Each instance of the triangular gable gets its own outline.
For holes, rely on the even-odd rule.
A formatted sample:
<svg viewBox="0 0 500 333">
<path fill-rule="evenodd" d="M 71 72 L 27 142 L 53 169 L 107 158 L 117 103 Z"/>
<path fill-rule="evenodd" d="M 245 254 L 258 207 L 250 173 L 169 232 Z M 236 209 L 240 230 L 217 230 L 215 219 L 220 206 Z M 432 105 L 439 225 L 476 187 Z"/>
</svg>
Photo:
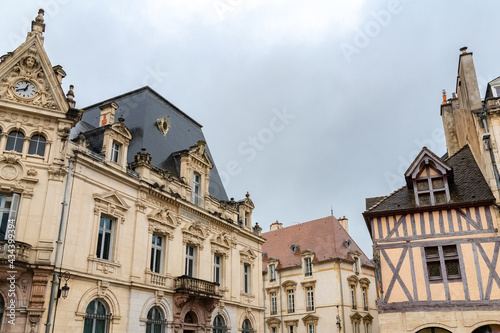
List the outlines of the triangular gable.
<svg viewBox="0 0 500 333">
<path fill-rule="evenodd" d="M 214 168 L 213 167 L 213 163 L 210 158 L 207 152 L 206 147 L 206 142 L 201 140 L 194 144 L 196 145 L 190 147 L 189 150 L 188 154 L 194 159 L 208 167 L 210 169 Z"/>
<path fill-rule="evenodd" d="M 95 201 L 102 201 L 109 204 L 118 206 L 124 210 L 128 210 L 130 207 L 125 201 L 121 195 L 116 191 L 105 192 L 107 193 L 98 194 L 94 194 L 93 196 Z"/>
<path fill-rule="evenodd" d="M 405 178 L 407 182 L 408 188 L 413 188 L 412 179 L 416 178 L 420 170 L 420 166 L 424 161 L 426 165 L 431 161 L 434 163 L 438 171 L 443 174 L 451 174 L 453 169 L 444 162 L 436 155 L 426 147 L 423 147 L 408 169 L 405 173 Z"/>
<path fill-rule="evenodd" d="M 66 75 L 61 66 L 57 66 L 53 68 L 47 55 L 43 47 L 43 40 L 42 31 L 33 31 L 28 34 L 26 41 L 22 44 L 13 52 L 9 53 L 1 58 L 0 67 L 0 99 L 7 100 L 16 103 L 20 103 L 66 113 L 69 107 L 61 85 L 62 78 Z M 28 82 L 33 85 L 35 91 L 33 96 L 24 98 L 19 96 L 16 92 L 16 84 L 20 88 L 21 82 Z M 38 25 L 43 24 L 43 12 L 37 17 Z"/>
</svg>

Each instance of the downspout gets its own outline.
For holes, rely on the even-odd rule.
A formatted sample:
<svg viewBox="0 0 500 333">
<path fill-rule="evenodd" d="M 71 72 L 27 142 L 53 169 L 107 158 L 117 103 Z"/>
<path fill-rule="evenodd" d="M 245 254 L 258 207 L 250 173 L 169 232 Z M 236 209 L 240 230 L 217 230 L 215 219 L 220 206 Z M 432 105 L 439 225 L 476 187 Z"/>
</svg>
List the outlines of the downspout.
<svg viewBox="0 0 500 333">
<path fill-rule="evenodd" d="M 497 187 L 497 191 L 500 191 L 500 178 L 493 151 L 490 138 L 488 138 L 484 141 L 487 145 L 492 163 L 493 170 L 496 182 Z M 485 130 L 486 133 L 490 133 L 489 132 L 486 120 L 487 114 L 483 107 L 480 115 L 482 120 L 483 126 Z"/>
<path fill-rule="evenodd" d="M 72 157 L 69 161 L 68 172 L 65 187 L 61 213 L 58 238 L 56 248 L 54 268 L 56 269 L 61 266 L 60 258 L 60 254 L 62 247 L 63 239 L 66 225 L 65 220 L 66 212 L 68 204 L 68 199 L 70 191 L 70 187 L 73 170 L 74 159 Z M 59 279 L 59 273 L 56 271 L 53 276 L 48 309 L 47 320 L 46 326 L 45 333 L 50 333 L 51 329 L 52 321 L 52 314 L 56 297 L 58 291 Z"/>
<path fill-rule="evenodd" d="M 284 326 L 283 321 L 283 315 L 282 300 L 282 296 L 281 279 L 281 273 L 277 270 L 275 271 L 279 273 L 279 281 L 280 299 L 280 311 L 281 329 L 281 333 L 283 333 Z"/>
<path fill-rule="evenodd" d="M 339 263 L 338 261 L 339 267 L 339 279 L 341 298 L 341 302 L 342 320 L 342 331 L 345 333 L 345 325 L 346 327 L 344 308 L 343 287 L 342 280 L 341 267 L 342 259 L 339 259 Z"/>
</svg>

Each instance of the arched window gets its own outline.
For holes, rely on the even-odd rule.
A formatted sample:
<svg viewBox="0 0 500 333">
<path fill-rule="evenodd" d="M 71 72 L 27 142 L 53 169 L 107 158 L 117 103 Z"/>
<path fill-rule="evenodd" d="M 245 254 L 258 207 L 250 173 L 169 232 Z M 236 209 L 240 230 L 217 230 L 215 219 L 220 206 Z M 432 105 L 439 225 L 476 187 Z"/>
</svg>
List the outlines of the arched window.
<svg viewBox="0 0 500 333">
<path fill-rule="evenodd" d="M 416 333 L 451 333 L 451 332 L 445 329 L 433 327 L 429 328 L 426 328 L 419 331 Z"/>
<path fill-rule="evenodd" d="M 147 317 L 146 326 L 146 333 L 164 333 L 166 324 L 166 320 L 164 317 L 162 310 L 158 307 L 154 307 L 149 310 Z"/>
<path fill-rule="evenodd" d="M 92 300 L 87 307 L 86 311 L 84 327 L 84 333 L 105 333 L 109 332 L 109 326 L 111 318 L 111 314 L 109 312 L 107 307 L 103 301 L 98 299 Z"/>
<path fill-rule="evenodd" d="M 7 151 L 15 151 L 21 153 L 23 148 L 24 139 L 24 135 L 22 132 L 18 131 L 13 131 L 9 133 L 5 149 Z"/>
<path fill-rule="evenodd" d="M 45 151 L 46 141 L 45 137 L 42 135 L 35 135 L 31 137 L 29 147 L 28 154 L 33 155 L 45 156 L 44 155 Z"/>
<path fill-rule="evenodd" d="M 221 315 L 217 315 L 214 320 L 213 325 L 213 333 L 226 333 L 227 331 L 227 326 L 225 325 L 225 321 L 223 317 Z"/>
<path fill-rule="evenodd" d="M 250 321 L 247 319 L 246 318 L 243 322 L 242 327 L 242 333 L 253 333 L 253 330 Z"/>
</svg>

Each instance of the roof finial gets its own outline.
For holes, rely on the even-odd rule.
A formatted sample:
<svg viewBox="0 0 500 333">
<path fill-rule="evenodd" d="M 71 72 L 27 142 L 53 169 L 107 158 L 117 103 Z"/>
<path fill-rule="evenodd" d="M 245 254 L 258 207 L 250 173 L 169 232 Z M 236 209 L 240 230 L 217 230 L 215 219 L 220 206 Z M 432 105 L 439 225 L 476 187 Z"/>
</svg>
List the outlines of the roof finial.
<svg viewBox="0 0 500 333">
<path fill-rule="evenodd" d="M 74 87 L 75 86 L 71 85 L 69 86 L 69 90 L 66 95 L 68 104 L 71 108 L 74 108 L 76 104 L 76 102 L 74 100 Z"/>
<path fill-rule="evenodd" d="M 44 12 L 44 10 L 43 9 L 39 9 L 38 14 L 34 21 L 32 21 L 31 32 L 32 33 L 41 35 L 45 30 L 44 17 L 43 18 Z M 30 32 L 28 35 L 29 38 L 30 34 Z"/>
<path fill-rule="evenodd" d="M 463 53 L 461 54 L 466 54 L 467 52 L 468 47 L 467 46 L 463 46 L 465 47 L 460 48 L 460 51 Z"/>
</svg>

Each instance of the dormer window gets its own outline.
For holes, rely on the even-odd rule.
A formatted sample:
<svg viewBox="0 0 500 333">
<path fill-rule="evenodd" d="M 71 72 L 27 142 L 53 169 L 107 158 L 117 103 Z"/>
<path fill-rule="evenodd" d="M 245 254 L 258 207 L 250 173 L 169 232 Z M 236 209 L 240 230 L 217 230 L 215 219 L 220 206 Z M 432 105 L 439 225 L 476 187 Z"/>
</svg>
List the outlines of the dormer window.
<svg viewBox="0 0 500 333">
<path fill-rule="evenodd" d="M 198 206 L 202 206 L 201 186 L 201 176 L 200 174 L 195 172 L 196 173 L 193 173 L 192 195 L 192 203 Z"/>
<path fill-rule="evenodd" d="M 417 205 L 424 206 L 444 204 L 448 202 L 448 198 L 449 196 L 447 186 L 445 186 L 445 181 L 443 176 L 436 168 L 435 164 L 431 162 L 427 164 L 422 163 L 421 170 L 417 175 L 417 179 L 414 179 Z"/>
<path fill-rule="evenodd" d="M 119 163 L 121 145 L 114 141 L 112 144 L 111 154 L 111 158 L 110 159 L 112 162 Z"/>
<path fill-rule="evenodd" d="M 408 188 L 414 190 L 415 200 L 415 204 L 420 207 L 447 204 L 450 200 L 450 196 L 448 182 L 453 182 L 453 173 L 450 167 L 438 157 L 425 147 L 424 147 L 405 174 Z"/>
</svg>

